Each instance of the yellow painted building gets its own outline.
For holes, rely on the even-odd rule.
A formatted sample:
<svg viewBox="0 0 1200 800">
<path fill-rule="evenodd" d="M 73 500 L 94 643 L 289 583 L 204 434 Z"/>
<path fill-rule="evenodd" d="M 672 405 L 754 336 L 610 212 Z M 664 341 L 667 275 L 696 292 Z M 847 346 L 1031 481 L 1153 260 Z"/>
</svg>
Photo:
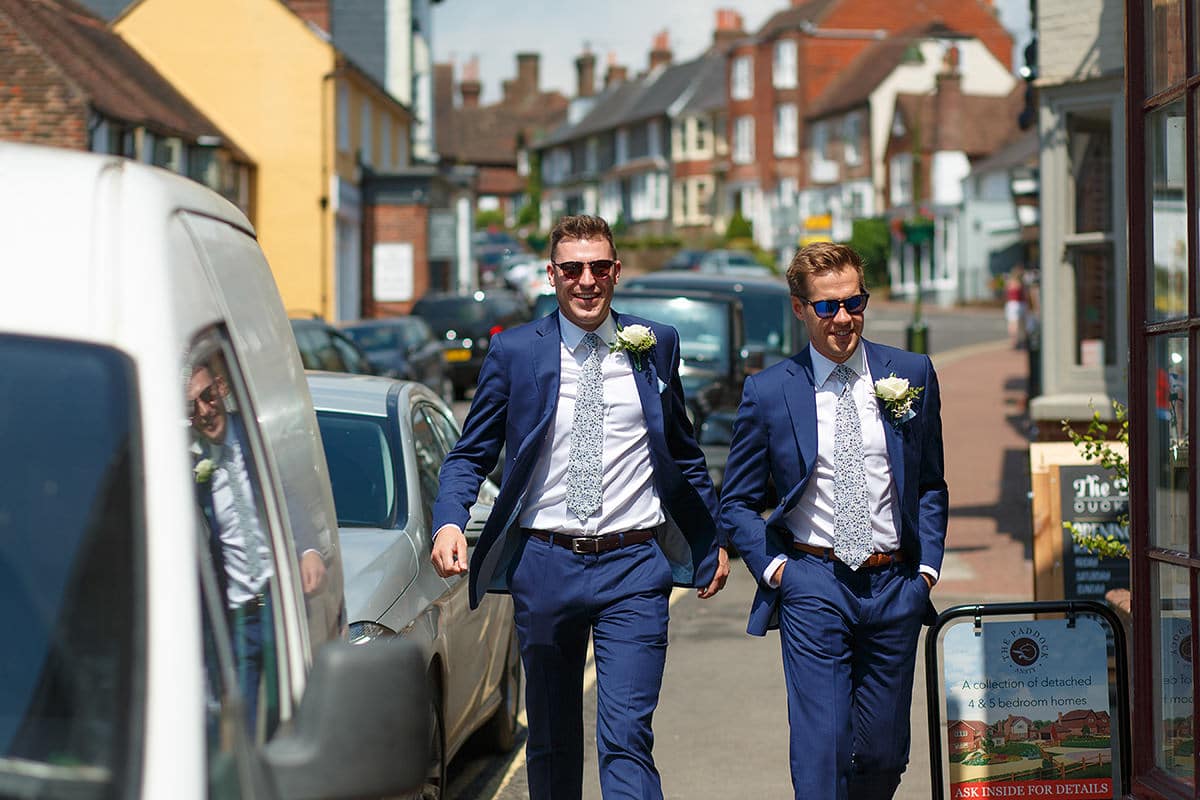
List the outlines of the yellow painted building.
<svg viewBox="0 0 1200 800">
<path fill-rule="evenodd" d="M 280 0 L 138 0 L 113 22 L 114 29 L 193 103 L 238 142 L 258 166 L 251 204 L 252 218 L 289 313 L 300 315 L 316 313 L 330 320 L 360 317 L 362 305 L 362 244 L 361 165 L 386 173 L 407 167 L 410 112 L 338 51 L 324 32 L 298 16 Z"/>
</svg>

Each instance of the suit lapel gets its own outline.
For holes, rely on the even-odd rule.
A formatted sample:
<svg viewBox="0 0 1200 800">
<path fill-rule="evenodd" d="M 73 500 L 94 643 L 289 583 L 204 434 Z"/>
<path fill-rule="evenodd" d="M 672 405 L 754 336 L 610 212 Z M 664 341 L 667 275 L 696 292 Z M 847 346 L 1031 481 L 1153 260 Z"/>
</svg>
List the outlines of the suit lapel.
<svg viewBox="0 0 1200 800">
<path fill-rule="evenodd" d="M 560 348 L 561 336 L 558 321 L 558 313 L 554 312 L 543 318 L 537 325 L 535 336 L 531 344 L 531 362 L 540 406 L 543 412 L 543 416 L 554 411 L 557 403 L 561 373 L 561 352 Z"/>
<path fill-rule="evenodd" d="M 657 355 L 661 344 L 655 346 L 654 351 L 641 357 L 641 370 L 636 367 L 631 356 L 630 363 L 647 427 L 651 434 L 660 433 L 664 430 L 664 422 L 661 398 L 658 387 Z M 616 325 L 621 325 L 618 313 L 612 310 L 611 314 Z"/>
<path fill-rule="evenodd" d="M 876 399 L 882 420 L 890 466 L 896 487 L 898 497 L 903 497 L 905 472 L 904 444 L 900 429 L 895 423 L 890 413 L 881 400 Z M 863 340 L 868 367 L 872 381 L 887 377 L 894 371 L 892 361 L 873 343 Z"/>
<path fill-rule="evenodd" d="M 790 375 L 783 388 L 783 392 L 802 465 L 806 474 L 811 472 L 817 456 L 817 419 L 811 355 L 807 346 L 788 362 L 787 369 Z M 790 492 L 783 505 L 789 510 L 796 500 L 795 486 Z"/>
</svg>

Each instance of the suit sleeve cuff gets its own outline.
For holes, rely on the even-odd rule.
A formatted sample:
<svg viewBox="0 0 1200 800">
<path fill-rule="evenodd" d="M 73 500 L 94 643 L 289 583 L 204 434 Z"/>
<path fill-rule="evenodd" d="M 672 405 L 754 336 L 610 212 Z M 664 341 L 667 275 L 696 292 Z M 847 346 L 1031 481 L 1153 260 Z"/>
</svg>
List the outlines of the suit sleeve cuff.
<svg viewBox="0 0 1200 800">
<path fill-rule="evenodd" d="M 929 575 L 933 579 L 933 583 L 936 584 L 939 579 L 939 571 L 930 566 L 922 564 L 919 568 L 920 573 Z"/>
<path fill-rule="evenodd" d="M 768 586 L 772 588 L 778 588 L 779 583 L 773 580 L 775 572 L 778 570 L 779 566 L 787 561 L 787 556 L 779 555 L 772 560 L 762 575 L 763 582 Z"/>
</svg>

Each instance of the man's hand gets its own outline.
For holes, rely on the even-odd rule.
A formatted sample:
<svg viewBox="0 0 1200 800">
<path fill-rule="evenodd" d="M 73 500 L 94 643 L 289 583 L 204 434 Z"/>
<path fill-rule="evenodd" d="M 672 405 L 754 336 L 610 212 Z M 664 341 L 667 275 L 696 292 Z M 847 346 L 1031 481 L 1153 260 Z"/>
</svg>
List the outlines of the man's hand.
<svg viewBox="0 0 1200 800">
<path fill-rule="evenodd" d="M 718 550 L 718 565 L 713 579 L 710 584 L 706 587 L 697 590 L 697 594 L 699 598 L 704 599 L 710 598 L 717 594 L 726 584 L 730 570 L 728 562 L 728 553 L 726 547 L 720 547 Z"/>
<path fill-rule="evenodd" d="M 308 595 L 315 593 L 323 583 L 326 573 L 326 566 L 320 553 L 313 548 L 302 552 L 300 559 L 300 572 L 303 594 Z"/>
<path fill-rule="evenodd" d="M 935 584 L 933 577 L 929 573 L 921 572 L 920 575 L 926 582 L 930 591 Z"/>
<path fill-rule="evenodd" d="M 781 580 L 784 569 L 787 564 L 786 560 L 779 565 L 772 577 L 771 584 L 774 587 L 779 587 L 781 584 Z"/>
<path fill-rule="evenodd" d="M 451 524 L 447 524 L 438 529 L 435 535 L 431 556 L 431 562 L 439 575 L 444 578 L 463 574 L 468 571 L 467 557 L 467 544 L 465 536 L 458 526 Z"/>
</svg>

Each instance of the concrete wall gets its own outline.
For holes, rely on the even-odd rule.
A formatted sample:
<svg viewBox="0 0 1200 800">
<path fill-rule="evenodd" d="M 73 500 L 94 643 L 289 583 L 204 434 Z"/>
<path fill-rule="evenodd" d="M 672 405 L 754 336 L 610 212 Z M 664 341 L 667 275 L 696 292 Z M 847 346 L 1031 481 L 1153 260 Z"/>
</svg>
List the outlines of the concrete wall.
<svg viewBox="0 0 1200 800">
<path fill-rule="evenodd" d="M 1041 0 L 1038 6 L 1039 64 L 1039 85 L 1052 85 L 1123 73 L 1124 8 L 1121 0 Z"/>
</svg>

